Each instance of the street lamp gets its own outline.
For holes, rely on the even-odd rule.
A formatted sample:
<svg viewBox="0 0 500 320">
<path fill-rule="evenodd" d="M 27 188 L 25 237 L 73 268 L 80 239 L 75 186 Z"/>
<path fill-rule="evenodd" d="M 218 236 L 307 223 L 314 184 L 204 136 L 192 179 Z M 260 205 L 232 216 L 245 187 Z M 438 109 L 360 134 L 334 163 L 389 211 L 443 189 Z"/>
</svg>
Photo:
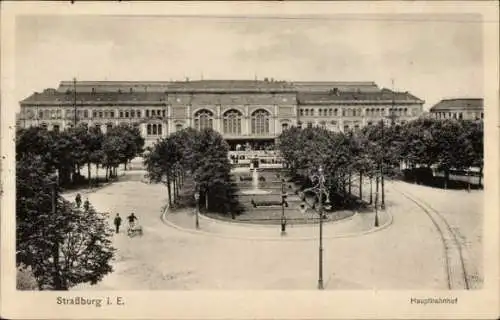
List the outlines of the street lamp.
<svg viewBox="0 0 500 320">
<path fill-rule="evenodd" d="M 197 189 L 194 194 L 194 197 L 196 201 L 196 218 L 195 223 L 196 229 L 199 229 L 199 204 L 200 194 L 197 187 Z"/>
<path fill-rule="evenodd" d="M 313 183 L 317 183 L 312 187 L 304 189 L 300 195 L 303 201 L 306 202 L 305 198 L 305 194 L 308 192 L 314 193 L 319 201 L 317 210 L 313 209 L 319 214 L 319 264 L 318 287 L 320 290 L 324 289 L 323 280 L 323 221 L 324 217 L 323 208 L 323 196 L 326 196 L 325 206 L 327 209 L 331 208 L 329 198 L 329 194 L 327 188 L 325 184 L 325 178 L 322 167 L 320 165 L 317 175 L 310 175 L 310 179 Z"/>
<path fill-rule="evenodd" d="M 281 195 L 282 199 L 281 204 L 282 208 L 281 225 L 281 234 L 283 237 L 286 233 L 286 225 L 285 208 L 285 204 L 286 204 L 285 200 L 287 197 L 287 195 L 285 189 L 285 179 L 282 179 L 282 186 Z"/>
</svg>

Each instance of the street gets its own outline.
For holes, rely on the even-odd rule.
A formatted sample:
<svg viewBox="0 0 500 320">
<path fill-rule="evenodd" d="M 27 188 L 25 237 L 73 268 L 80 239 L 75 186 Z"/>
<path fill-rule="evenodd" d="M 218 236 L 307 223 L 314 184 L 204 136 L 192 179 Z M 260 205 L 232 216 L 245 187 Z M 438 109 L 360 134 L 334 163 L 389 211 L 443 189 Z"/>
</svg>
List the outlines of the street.
<svg viewBox="0 0 500 320">
<path fill-rule="evenodd" d="M 122 231 L 114 237 L 114 246 L 118 249 L 114 264 L 114 271 L 95 286 L 81 285 L 74 289 L 97 290 L 160 290 L 233 289 L 256 290 L 316 289 L 318 274 L 318 255 L 317 226 L 289 226 L 287 236 L 281 237 L 277 226 L 241 226 L 201 217 L 199 233 L 194 228 L 194 210 L 181 211 L 162 218 L 162 209 L 167 201 L 166 186 L 141 182 L 142 172 L 126 172 L 127 180 L 110 185 L 89 194 L 89 201 L 100 211 L 111 213 L 110 220 L 118 212 L 124 218 L 132 212 L 136 214 L 144 230 L 144 236 L 131 238 L 126 235 L 126 223 L 122 224 Z M 447 289 L 447 276 L 442 241 L 436 228 L 430 219 L 417 205 L 401 195 L 398 190 L 404 190 L 425 199 L 444 215 L 452 227 L 458 231 L 469 251 L 467 265 L 473 267 L 478 284 L 482 280 L 481 257 L 482 212 L 481 205 L 483 191 L 474 192 L 441 190 L 398 182 L 387 182 L 386 202 L 388 214 L 381 213 L 381 223 L 385 227 L 370 233 L 372 217 L 359 214 L 348 220 L 324 226 L 324 281 L 326 290 L 372 289 L 383 290 L 391 289 L 418 290 Z M 73 200 L 73 194 L 67 194 L 68 199 Z"/>
</svg>

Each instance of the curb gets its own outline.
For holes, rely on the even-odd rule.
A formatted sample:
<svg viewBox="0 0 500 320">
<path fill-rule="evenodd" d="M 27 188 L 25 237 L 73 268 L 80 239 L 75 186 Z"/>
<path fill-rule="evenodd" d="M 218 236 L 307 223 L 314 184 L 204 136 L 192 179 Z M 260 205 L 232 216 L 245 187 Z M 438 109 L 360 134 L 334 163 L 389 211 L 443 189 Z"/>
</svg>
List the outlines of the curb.
<svg viewBox="0 0 500 320">
<path fill-rule="evenodd" d="M 256 227 L 271 228 L 275 228 L 280 226 L 279 224 L 273 225 L 256 224 L 240 222 L 239 221 L 233 222 L 228 221 L 220 219 L 213 218 L 206 215 L 199 213 L 200 217 L 207 220 L 228 225 L 235 225 L 239 227 L 250 227 L 248 228 Z M 356 212 L 355 213 L 345 218 L 329 222 L 325 221 L 322 223 L 325 225 L 331 225 L 343 223 L 350 221 L 355 217 L 360 214 Z M 287 227 L 300 229 L 300 228 L 310 227 L 312 225 L 316 225 L 316 223 L 309 223 L 295 224 L 287 223 Z"/>
<path fill-rule="evenodd" d="M 179 226 L 167 220 L 166 216 L 167 216 L 169 207 L 168 202 L 166 208 L 162 212 L 160 216 L 161 221 L 166 225 L 183 232 L 200 235 L 222 238 L 231 239 L 248 240 L 253 241 L 257 240 L 262 241 L 294 241 L 317 240 L 319 237 L 298 237 L 290 238 L 278 236 L 276 237 L 249 237 L 237 236 L 213 233 L 200 230 L 187 229 Z M 349 238 L 361 236 L 366 235 L 380 231 L 385 229 L 392 225 L 393 221 L 393 215 L 388 211 L 385 212 L 388 214 L 388 221 L 381 226 L 364 231 L 363 232 L 342 234 L 334 236 L 323 236 L 323 239 L 330 239 Z"/>
</svg>

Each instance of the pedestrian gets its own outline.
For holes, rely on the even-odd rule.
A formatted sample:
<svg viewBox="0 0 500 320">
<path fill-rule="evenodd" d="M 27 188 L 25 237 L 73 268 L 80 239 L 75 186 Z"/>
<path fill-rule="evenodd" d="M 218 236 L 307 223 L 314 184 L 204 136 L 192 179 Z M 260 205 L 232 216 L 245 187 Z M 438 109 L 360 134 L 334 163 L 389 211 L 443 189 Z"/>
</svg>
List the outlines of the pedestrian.
<svg viewBox="0 0 500 320">
<path fill-rule="evenodd" d="M 76 198 L 75 196 L 75 201 L 78 209 L 79 208 L 80 208 L 82 200 L 81 201 L 81 197 L 80 193 L 77 193 Z"/>
<path fill-rule="evenodd" d="M 129 227 L 131 230 L 134 226 L 135 222 L 136 219 L 137 221 L 137 217 L 133 214 L 135 213 L 130 213 L 132 214 L 127 217 L 129 223 Z"/>
<path fill-rule="evenodd" d="M 83 206 L 85 211 L 88 211 L 90 207 L 90 204 L 88 198 L 87 198 L 84 203 Z"/>
<path fill-rule="evenodd" d="M 116 233 L 119 233 L 119 230 L 121 223 L 122 220 L 119 214 L 120 213 L 117 213 L 114 219 L 114 223 L 116 231 Z"/>
</svg>

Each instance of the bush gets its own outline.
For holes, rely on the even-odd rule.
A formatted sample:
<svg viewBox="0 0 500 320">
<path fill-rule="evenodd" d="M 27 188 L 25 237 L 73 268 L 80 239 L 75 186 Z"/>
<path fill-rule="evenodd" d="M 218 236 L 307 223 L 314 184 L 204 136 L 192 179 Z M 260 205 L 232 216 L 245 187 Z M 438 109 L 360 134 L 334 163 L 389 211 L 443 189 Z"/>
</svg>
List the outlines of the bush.
<svg viewBox="0 0 500 320">
<path fill-rule="evenodd" d="M 16 286 L 17 290 L 38 290 L 38 286 L 37 281 L 30 267 L 20 266 L 17 269 L 16 282 Z"/>
</svg>

